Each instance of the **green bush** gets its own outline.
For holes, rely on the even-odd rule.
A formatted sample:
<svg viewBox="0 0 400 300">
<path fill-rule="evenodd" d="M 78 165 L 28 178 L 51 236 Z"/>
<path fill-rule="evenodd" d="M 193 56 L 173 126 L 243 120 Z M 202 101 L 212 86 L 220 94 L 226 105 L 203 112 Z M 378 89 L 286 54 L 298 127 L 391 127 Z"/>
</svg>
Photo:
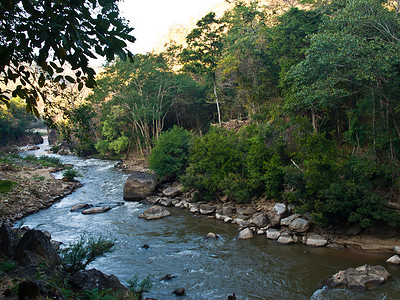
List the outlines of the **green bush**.
<svg viewBox="0 0 400 300">
<path fill-rule="evenodd" d="M 84 270 L 86 266 L 97 258 L 109 252 L 113 251 L 114 242 L 107 240 L 100 236 L 97 239 L 92 237 L 81 236 L 79 240 L 75 243 L 70 245 L 64 249 L 60 250 L 60 255 L 63 267 L 66 272 L 73 273 L 80 270 Z"/>
<path fill-rule="evenodd" d="M 142 299 L 143 297 L 143 293 L 148 292 L 149 292 L 152 286 L 152 277 L 148 276 L 144 279 L 140 281 L 139 280 L 137 276 L 134 276 L 132 279 L 128 280 L 128 287 L 133 295 L 138 299 Z"/>
<path fill-rule="evenodd" d="M 17 183 L 9 180 L 0 180 L 0 193 L 3 194 L 10 192 L 13 189 L 14 185 L 17 185 Z"/>
<path fill-rule="evenodd" d="M 175 125 L 172 129 L 162 133 L 157 141 L 155 141 L 155 145 L 150 154 L 149 161 L 150 168 L 155 171 L 158 177 L 165 180 L 173 180 L 180 177 L 186 169 L 189 152 L 189 145 L 191 138 L 190 133 L 186 130 Z"/>
<path fill-rule="evenodd" d="M 71 169 L 66 169 L 63 173 L 63 177 L 64 177 L 69 181 L 74 181 L 76 177 L 80 177 L 82 176 L 76 169 L 70 168 Z"/>
<path fill-rule="evenodd" d="M 59 167 L 63 165 L 60 159 L 61 158 L 46 156 L 42 156 L 39 158 L 39 162 L 44 166 L 55 167 Z"/>
</svg>

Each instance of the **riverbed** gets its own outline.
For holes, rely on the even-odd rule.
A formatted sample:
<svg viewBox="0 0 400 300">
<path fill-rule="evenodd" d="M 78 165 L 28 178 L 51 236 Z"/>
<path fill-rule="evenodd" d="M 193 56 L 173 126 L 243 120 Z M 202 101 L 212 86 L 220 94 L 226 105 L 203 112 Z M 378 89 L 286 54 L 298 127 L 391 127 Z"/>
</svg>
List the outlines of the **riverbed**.
<svg viewBox="0 0 400 300">
<path fill-rule="evenodd" d="M 198 217 L 185 210 L 170 207 L 171 216 L 163 219 L 149 221 L 136 217 L 148 206 L 134 202 L 127 202 L 105 213 L 96 215 L 83 215 L 78 212 L 69 212 L 72 206 L 79 203 L 110 204 L 123 201 L 123 185 L 129 175 L 113 167 L 116 162 L 96 159 L 85 159 L 74 156 L 62 156 L 45 153 L 49 145 L 43 144 L 40 150 L 26 152 L 37 156 L 46 155 L 59 157 L 63 163 L 72 164 L 84 176 L 79 179 L 83 184 L 81 188 L 47 209 L 25 218 L 24 224 L 32 228 L 50 231 L 53 239 L 67 244 L 76 241 L 81 235 L 102 236 L 115 241 L 115 250 L 96 260 L 87 268 L 96 268 L 107 274 L 114 274 L 125 284 L 136 275 L 141 279 L 149 275 L 153 278 L 153 287 L 146 296 L 160 299 L 177 299 L 172 293 L 176 288 L 185 288 L 186 296 L 182 299 L 227 299 L 228 295 L 235 293 L 238 299 L 400 299 L 400 267 L 385 264 L 387 257 L 377 256 L 346 249 L 336 250 L 325 248 L 312 248 L 301 244 L 283 245 L 260 236 L 250 240 L 238 240 L 237 225 L 228 224 L 212 219 Z M 364 264 L 382 265 L 392 274 L 393 279 L 377 288 L 367 291 L 330 290 L 323 287 L 324 281 L 333 274 L 346 268 L 359 266 Z M 220 238 L 216 240 L 204 239 L 208 232 L 215 232 Z M 159 281 L 167 274 L 177 276 L 169 281 Z M 141 248 L 144 244 L 149 245 L 148 249 Z M 61 178 L 61 172 L 54 175 Z"/>
</svg>

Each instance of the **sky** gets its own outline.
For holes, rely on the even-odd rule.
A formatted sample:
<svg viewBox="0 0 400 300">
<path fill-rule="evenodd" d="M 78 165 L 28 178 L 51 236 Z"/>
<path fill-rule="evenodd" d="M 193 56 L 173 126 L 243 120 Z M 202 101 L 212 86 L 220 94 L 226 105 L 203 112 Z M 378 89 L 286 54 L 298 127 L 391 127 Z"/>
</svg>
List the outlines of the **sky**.
<svg viewBox="0 0 400 300">
<path fill-rule="evenodd" d="M 163 36 L 168 33 L 169 28 L 175 25 L 186 25 L 192 18 L 199 19 L 213 8 L 217 4 L 223 0 L 125 0 L 119 4 L 121 16 L 128 20 L 131 27 L 135 28 L 132 33 L 136 40 L 133 44 L 129 46 L 129 50 L 134 54 L 144 54 L 151 51 L 158 43 Z"/>
</svg>

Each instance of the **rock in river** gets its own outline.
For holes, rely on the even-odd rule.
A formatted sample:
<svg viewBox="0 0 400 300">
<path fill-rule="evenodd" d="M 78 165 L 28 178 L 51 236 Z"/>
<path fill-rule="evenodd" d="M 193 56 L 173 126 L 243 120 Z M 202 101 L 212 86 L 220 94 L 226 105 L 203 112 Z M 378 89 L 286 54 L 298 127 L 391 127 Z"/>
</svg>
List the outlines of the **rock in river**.
<svg viewBox="0 0 400 300">
<path fill-rule="evenodd" d="M 83 214 L 87 215 L 92 214 L 97 214 L 105 212 L 111 210 L 111 207 L 109 206 L 105 206 L 101 207 L 94 207 L 83 210 L 82 213 Z"/>
<path fill-rule="evenodd" d="M 164 208 L 160 206 L 156 205 L 149 208 L 144 211 L 142 215 L 141 213 L 138 217 L 140 218 L 144 218 L 148 220 L 157 219 L 165 217 L 170 215 L 170 212 L 168 211 Z"/>
<path fill-rule="evenodd" d="M 249 239 L 253 238 L 253 233 L 251 229 L 249 228 L 247 228 L 240 231 L 239 236 L 238 238 L 241 239 Z"/>
<path fill-rule="evenodd" d="M 348 288 L 367 289 L 385 282 L 392 277 L 385 268 L 381 266 L 376 266 L 364 265 L 355 269 L 351 268 L 339 272 L 335 274 L 329 279 L 327 283 L 331 286 L 337 288 Z"/>
<path fill-rule="evenodd" d="M 70 211 L 73 212 L 86 209 L 93 207 L 93 205 L 85 203 L 79 203 L 81 204 L 77 204 L 71 207 Z"/>
<path fill-rule="evenodd" d="M 147 197 L 152 195 L 158 183 L 156 177 L 151 174 L 140 172 L 133 172 L 128 178 L 124 186 L 123 195 L 124 200 L 133 201 L 138 201 L 146 198 Z"/>
<path fill-rule="evenodd" d="M 386 261 L 387 263 L 396 264 L 400 265 L 400 259 L 399 255 L 395 255 L 391 257 Z"/>
</svg>

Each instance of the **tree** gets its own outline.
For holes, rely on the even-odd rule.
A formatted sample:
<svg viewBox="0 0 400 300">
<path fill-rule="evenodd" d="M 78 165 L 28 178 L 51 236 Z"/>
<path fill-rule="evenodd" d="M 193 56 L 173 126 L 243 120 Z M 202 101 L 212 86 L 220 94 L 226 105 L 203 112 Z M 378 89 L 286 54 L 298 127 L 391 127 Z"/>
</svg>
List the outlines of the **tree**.
<svg viewBox="0 0 400 300">
<path fill-rule="evenodd" d="M 222 46 L 221 33 L 223 32 L 224 26 L 219 19 L 217 19 L 214 12 L 210 12 L 200 20 L 197 22 L 196 26 L 186 38 L 188 46 L 181 51 L 180 60 L 183 64 L 183 71 L 195 74 L 204 74 L 212 76 L 214 95 L 217 108 L 218 118 L 219 123 L 221 123 L 221 114 L 217 91 L 216 78 L 216 73 L 215 75 L 218 59 L 220 58 L 222 51 Z"/>
<path fill-rule="evenodd" d="M 130 33 L 133 29 L 120 17 L 117 4 L 120 0 L 47 0 L 43 1 L 15 0 L 13 1 L 1 1 L 0 6 L 0 83 L 5 86 L 0 86 L 0 101 L 7 104 L 12 97 L 18 96 L 27 101 L 27 110 L 35 113 L 38 117 L 37 103 L 40 99 L 46 102 L 47 98 L 45 87 L 46 82 L 58 82 L 63 89 L 70 83 L 77 83 L 80 91 L 84 86 L 95 87 L 95 72 L 89 65 L 89 58 L 96 58 L 96 54 L 105 57 L 110 61 L 117 55 L 122 59 L 133 58 L 132 54 L 126 49 L 127 45 L 124 40 L 134 43 L 135 39 Z M 64 71 L 70 67 L 73 71 L 71 75 L 63 75 Z M 13 87 L 8 87 L 11 82 Z"/>
</svg>

